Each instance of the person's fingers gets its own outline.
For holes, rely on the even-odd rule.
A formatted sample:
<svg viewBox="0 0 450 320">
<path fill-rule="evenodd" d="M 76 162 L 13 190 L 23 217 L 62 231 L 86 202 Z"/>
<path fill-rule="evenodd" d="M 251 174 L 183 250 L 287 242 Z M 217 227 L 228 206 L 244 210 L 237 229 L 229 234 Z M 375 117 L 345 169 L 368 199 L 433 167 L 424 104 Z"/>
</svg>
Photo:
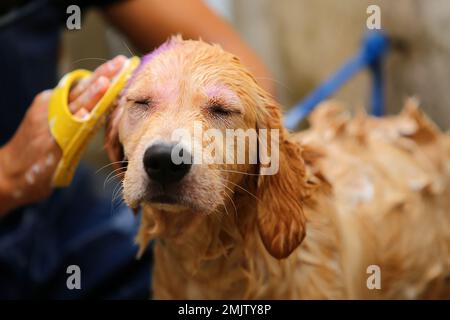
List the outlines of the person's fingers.
<svg viewBox="0 0 450 320">
<path fill-rule="evenodd" d="M 102 97 L 107 90 L 109 86 L 110 82 L 108 78 L 101 76 L 85 91 L 79 96 L 76 100 L 69 104 L 69 108 L 72 113 L 76 114 L 81 109 L 85 109 L 88 113 L 94 108 L 97 103 Z"/>
<path fill-rule="evenodd" d="M 74 115 L 76 117 L 80 119 L 86 119 L 89 114 L 89 112 L 84 108 L 82 108 L 78 110 Z"/>
<path fill-rule="evenodd" d="M 125 63 L 127 59 L 124 55 L 119 55 L 114 58 L 108 62 L 100 66 L 96 69 L 94 73 L 97 77 L 104 76 L 110 79 L 110 80 L 118 73 Z"/>
<path fill-rule="evenodd" d="M 76 99 L 93 83 L 100 77 L 103 76 L 111 80 L 116 74 L 120 71 L 127 59 L 124 55 L 120 55 L 107 62 L 98 67 L 91 76 L 82 80 L 73 88 L 69 94 L 69 103 L 74 101 Z"/>
</svg>

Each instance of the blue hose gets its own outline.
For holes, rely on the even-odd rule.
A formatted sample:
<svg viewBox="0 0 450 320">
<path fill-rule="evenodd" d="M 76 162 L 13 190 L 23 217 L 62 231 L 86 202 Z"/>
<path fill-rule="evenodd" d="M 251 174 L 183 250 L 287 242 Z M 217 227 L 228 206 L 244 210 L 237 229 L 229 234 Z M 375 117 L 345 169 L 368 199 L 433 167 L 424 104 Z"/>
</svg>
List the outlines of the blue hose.
<svg viewBox="0 0 450 320">
<path fill-rule="evenodd" d="M 380 31 L 371 31 L 366 34 L 364 38 L 360 49 L 357 55 L 350 59 L 330 78 L 324 82 L 304 99 L 285 114 L 285 119 L 284 124 L 287 129 L 295 129 L 300 122 L 322 101 L 329 97 L 341 87 L 354 75 L 363 69 L 367 67 L 371 70 L 372 76 L 371 114 L 378 116 L 384 115 L 384 95 L 382 71 L 382 61 L 389 48 L 389 41 L 386 35 Z"/>
</svg>

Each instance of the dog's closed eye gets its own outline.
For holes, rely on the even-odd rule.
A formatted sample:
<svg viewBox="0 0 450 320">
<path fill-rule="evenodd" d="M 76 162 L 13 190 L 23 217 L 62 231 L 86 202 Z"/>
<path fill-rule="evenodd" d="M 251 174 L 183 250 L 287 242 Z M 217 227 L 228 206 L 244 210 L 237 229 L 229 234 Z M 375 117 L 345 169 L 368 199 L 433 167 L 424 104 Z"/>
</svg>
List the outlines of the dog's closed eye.
<svg viewBox="0 0 450 320">
<path fill-rule="evenodd" d="M 207 104 L 207 109 L 208 111 L 213 117 L 218 118 L 226 118 L 233 115 L 240 114 L 242 113 L 240 109 L 232 105 L 230 105 L 226 103 L 220 99 L 211 99 Z"/>
<path fill-rule="evenodd" d="M 129 101 L 133 102 L 132 103 L 132 107 L 134 107 L 142 109 L 147 109 L 151 107 L 153 103 L 152 103 L 153 101 L 149 98 L 140 98 L 136 99 L 130 99 Z"/>
<path fill-rule="evenodd" d="M 229 110 L 223 105 L 216 102 L 209 106 L 209 111 L 217 115 L 223 116 L 227 116 L 231 114 L 231 111 Z"/>
<path fill-rule="evenodd" d="M 128 108 L 133 119 L 138 119 L 143 118 L 148 115 L 151 110 L 154 106 L 155 105 L 152 99 L 148 98 L 128 98 L 126 99 L 128 106 Z"/>
</svg>

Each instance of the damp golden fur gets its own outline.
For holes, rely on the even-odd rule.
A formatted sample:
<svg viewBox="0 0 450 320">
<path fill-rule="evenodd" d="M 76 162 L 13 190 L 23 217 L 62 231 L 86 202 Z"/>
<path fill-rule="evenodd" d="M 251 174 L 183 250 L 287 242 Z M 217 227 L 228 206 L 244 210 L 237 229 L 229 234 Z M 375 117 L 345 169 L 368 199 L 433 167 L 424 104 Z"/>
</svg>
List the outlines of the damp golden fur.
<svg viewBox="0 0 450 320">
<path fill-rule="evenodd" d="M 282 127 L 282 112 L 274 99 L 261 89 L 248 71 L 237 58 L 217 46 L 198 41 L 186 41 L 176 36 L 170 40 L 170 45 L 142 67 L 119 102 L 108 130 L 107 149 L 113 161 L 127 157 L 128 163 L 123 182 L 125 202 L 132 208 L 142 208 L 142 219 L 137 241 L 142 250 L 154 239 L 153 297 L 160 299 L 262 299 L 449 298 L 450 270 L 450 139 L 439 131 L 420 111 L 413 101 L 409 101 L 403 113 L 399 115 L 378 119 L 362 114 L 352 117 L 335 102 L 326 102 L 310 117 L 311 129 L 297 133 L 290 133 Z M 279 129 L 279 173 L 262 177 L 259 164 L 227 164 L 199 165 L 176 187 L 181 205 L 158 205 L 146 201 L 146 194 L 153 192 L 142 166 L 143 152 L 156 139 L 168 139 L 175 128 L 189 127 L 194 120 L 199 121 L 207 128 L 258 129 Z M 212 118 L 208 112 L 208 88 L 214 88 L 237 111 L 224 118 Z M 381 290 L 368 290 L 366 268 L 377 264 L 381 269 Z M 151 101 L 151 106 L 142 111 L 135 107 L 135 100 Z"/>
</svg>

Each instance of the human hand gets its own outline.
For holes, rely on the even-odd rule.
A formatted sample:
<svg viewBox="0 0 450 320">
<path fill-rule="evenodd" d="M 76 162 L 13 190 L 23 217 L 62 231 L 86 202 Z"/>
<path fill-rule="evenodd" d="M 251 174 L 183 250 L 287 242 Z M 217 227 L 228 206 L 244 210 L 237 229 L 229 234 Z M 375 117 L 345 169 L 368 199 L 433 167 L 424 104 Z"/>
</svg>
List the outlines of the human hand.
<svg viewBox="0 0 450 320">
<path fill-rule="evenodd" d="M 51 183 L 53 175 L 62 154 L 61 150 L 51 134 L 48 123 L 48 106 L 52 91 L 48 90 L 37 95 L 28 110 L 19 127 L 9 142 L 0 148 L 0 214 L 5 213 L 17 207 L 44 199 L 52 192 Z M 76 117 L 82 118 L 87 116 L 108 89 L 112 78 L 119 72 L 126 60 L 125 56 L 118 56 L 97 68 L 91 77 L 84 79 L 74 86 L 69 95 L 69 108 Z"/>
</svg>

